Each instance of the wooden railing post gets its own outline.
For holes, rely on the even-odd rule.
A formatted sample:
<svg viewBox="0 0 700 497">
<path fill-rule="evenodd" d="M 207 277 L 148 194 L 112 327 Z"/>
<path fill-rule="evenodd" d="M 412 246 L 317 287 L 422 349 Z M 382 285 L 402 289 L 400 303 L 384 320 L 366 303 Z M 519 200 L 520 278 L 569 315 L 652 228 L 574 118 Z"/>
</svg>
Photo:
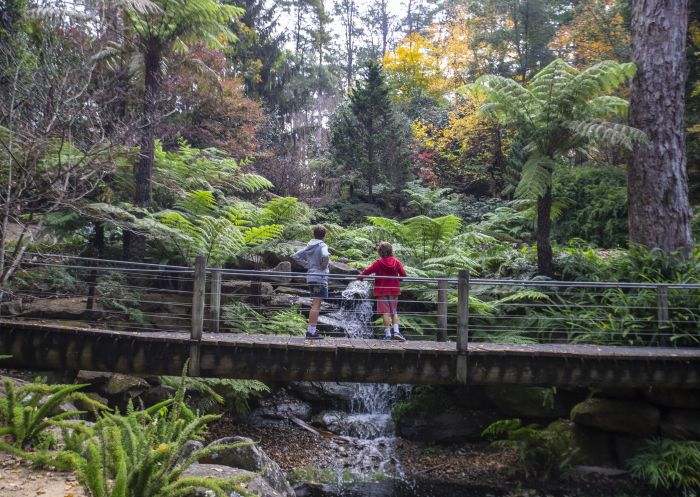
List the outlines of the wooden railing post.
<svg viewBox="0 0 700 497">
<path fill-rule="evenodd" d="M 667 323 L 669 320 L 668 297 L 668 290 L 666 286 L 662 285 L 658 285 L 656 288 L 657 317 L 658 324 Z"/>
<path fill-rule="evenodd" d="M 192 297 L 192 308 L 191 339 L 193 342 L 190 347 L 190 353 L 189 372 L 191 376 L 199 375 L 200 371 L 199 342 L 202 338 L 204 315 L 205 298 L 206 276 L 206 256 L 200 255 L 196 257 L 194 269 L 194 273 Z"/>
<path fill-rule="evenodd" d="M 469 272 L 466 270 L 460 270 L 458 276 L 458 318 L 457 341 L 457 350 L 461 352 L 468 350 L 468 344 L 469 312 Z"/>
<path fill-rule="evenodd" d="M 216 268 L 212 271 L 211 284 L 210 317 L 211 323 L 210 321 L 209 331 L 213 333 L 218 333 L 220 326 L 221 291 L 222 275 L 220 268 Z"/>
<path fill-rule="evenodd" d="M 437 294 L 438 301 L 437 305 L 438 315 L 437 342 L 447 342 L 447 334 L 448 296 L 448 281 L 443 279 L 438 281 L 438 296 Z"/>
</svg>

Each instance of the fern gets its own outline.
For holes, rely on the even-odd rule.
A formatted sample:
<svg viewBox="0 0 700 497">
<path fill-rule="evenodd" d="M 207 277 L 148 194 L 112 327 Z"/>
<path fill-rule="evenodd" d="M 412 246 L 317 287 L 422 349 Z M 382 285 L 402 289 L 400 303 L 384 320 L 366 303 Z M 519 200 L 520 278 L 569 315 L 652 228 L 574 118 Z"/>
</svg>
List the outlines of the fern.
<svg viewBox="0 0 700 497">
<path fill-rule="evenodd" d="M 633 475 L 644 480 L 656 489 L 669 492 L 680 491 L 682 496 L 689 497 L 697 495 L 697 491 L 700 486 L 700 442 L 694 441 L 674 441 L 662 438 L 648 441 L 646 448 L 627 462 Z"/>
</svg>

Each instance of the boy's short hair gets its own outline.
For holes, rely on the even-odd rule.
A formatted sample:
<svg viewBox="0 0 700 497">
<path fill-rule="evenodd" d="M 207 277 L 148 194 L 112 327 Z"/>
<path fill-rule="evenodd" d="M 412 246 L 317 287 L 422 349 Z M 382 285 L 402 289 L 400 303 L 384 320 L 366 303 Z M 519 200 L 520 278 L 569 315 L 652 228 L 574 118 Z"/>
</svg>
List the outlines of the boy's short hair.
<svg viewBox="0 0 700 497">
<path fill-rule="evenodd" d="M 385 241 L 381 241 L 377 246 L 377 250 L 380 256 L 383 257 L 388 257 L 393 256 L 393 249 L 390 243 Z"/>
<path fill-rule="evenodd" d="M 325 226 L 319 224 L 313 227 L 313 234 L 315 239 L 323 240 L 324 239 L 326 234 L 326 230 Z"/>
</svg>

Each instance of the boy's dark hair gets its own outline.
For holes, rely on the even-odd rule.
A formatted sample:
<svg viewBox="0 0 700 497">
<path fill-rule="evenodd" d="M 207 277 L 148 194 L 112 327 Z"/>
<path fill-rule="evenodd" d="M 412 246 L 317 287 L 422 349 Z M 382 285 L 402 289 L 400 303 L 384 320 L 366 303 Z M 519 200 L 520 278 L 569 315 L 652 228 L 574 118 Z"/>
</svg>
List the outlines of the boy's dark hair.
<svg viewBox="0 0 700 497">
<path fill-rule="evenodd" d="M 324 239 L 326 234 L 326 230 L 325 226 L 319 224 L 313 227 L 313 234 L 315 239 L 323 240 Z"/>
<path fill-rule="evenodd" d="M 377 250 L 380 256 L 383 257 L 388 257 L 393 256 L 393 249 L 390 243 L 389 243 L 385 241 L 381 241 L 377 246 Z"/>
</svg>

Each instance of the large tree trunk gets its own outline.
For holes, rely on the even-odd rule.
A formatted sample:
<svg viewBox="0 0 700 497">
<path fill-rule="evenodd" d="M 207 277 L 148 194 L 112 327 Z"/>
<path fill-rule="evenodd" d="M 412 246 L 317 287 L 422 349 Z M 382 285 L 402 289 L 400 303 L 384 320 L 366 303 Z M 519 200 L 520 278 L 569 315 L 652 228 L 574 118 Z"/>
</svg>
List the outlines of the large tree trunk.
<svg viewBox="0 0 700 497">
<path fill-rule="evenodd" d="M 546 193 L 537 199 L 537 223 L 536 236 L 537 246 L 538 274 L 550 277 L 554 274 L 553 261 L 553 257 L 550 239 L 551 225 L 551 216 L 552 196 L 551 187 L 548 187 Z"/>
<path fill-rule="evenodd" d="M 667 252 L 679 250 L 688 253 L 692 247 L 685 150 L 684 109 L 686 70 L 686 36 L 688 20 L 688 0 L 633 0 L 632 5 L 632 60 L 637 64 L 637 73 L 632 83 L 630 102 L 630 124 L 644 131 L 650 140 L 649 144 L 635 145 L 628 172 L 628 200 L 630 241 L 652 248 L 657 247 Z"/>
<path fill-rule="evenodd" d="M 162 56 L 160 50 L 156 48 L 150 48 L 144 54 L 144 68 L 145 86 L 144 90 L 143 122 L 139 160 L 134 167 L 135 192 L 134 203 L 137 208 L 146 208 L 150 207 L 152 191 L 152 175 L 154 156 L 156 128 L 158 123 L 157 102 L 160 94 L 161 84 L 160 68 Z M 146 243 L 145 234 L 131 232 L 124 235 L 124 252 L 126 259 L 134 261 L 142 261 L 145 255 Z"/>
</svg>

